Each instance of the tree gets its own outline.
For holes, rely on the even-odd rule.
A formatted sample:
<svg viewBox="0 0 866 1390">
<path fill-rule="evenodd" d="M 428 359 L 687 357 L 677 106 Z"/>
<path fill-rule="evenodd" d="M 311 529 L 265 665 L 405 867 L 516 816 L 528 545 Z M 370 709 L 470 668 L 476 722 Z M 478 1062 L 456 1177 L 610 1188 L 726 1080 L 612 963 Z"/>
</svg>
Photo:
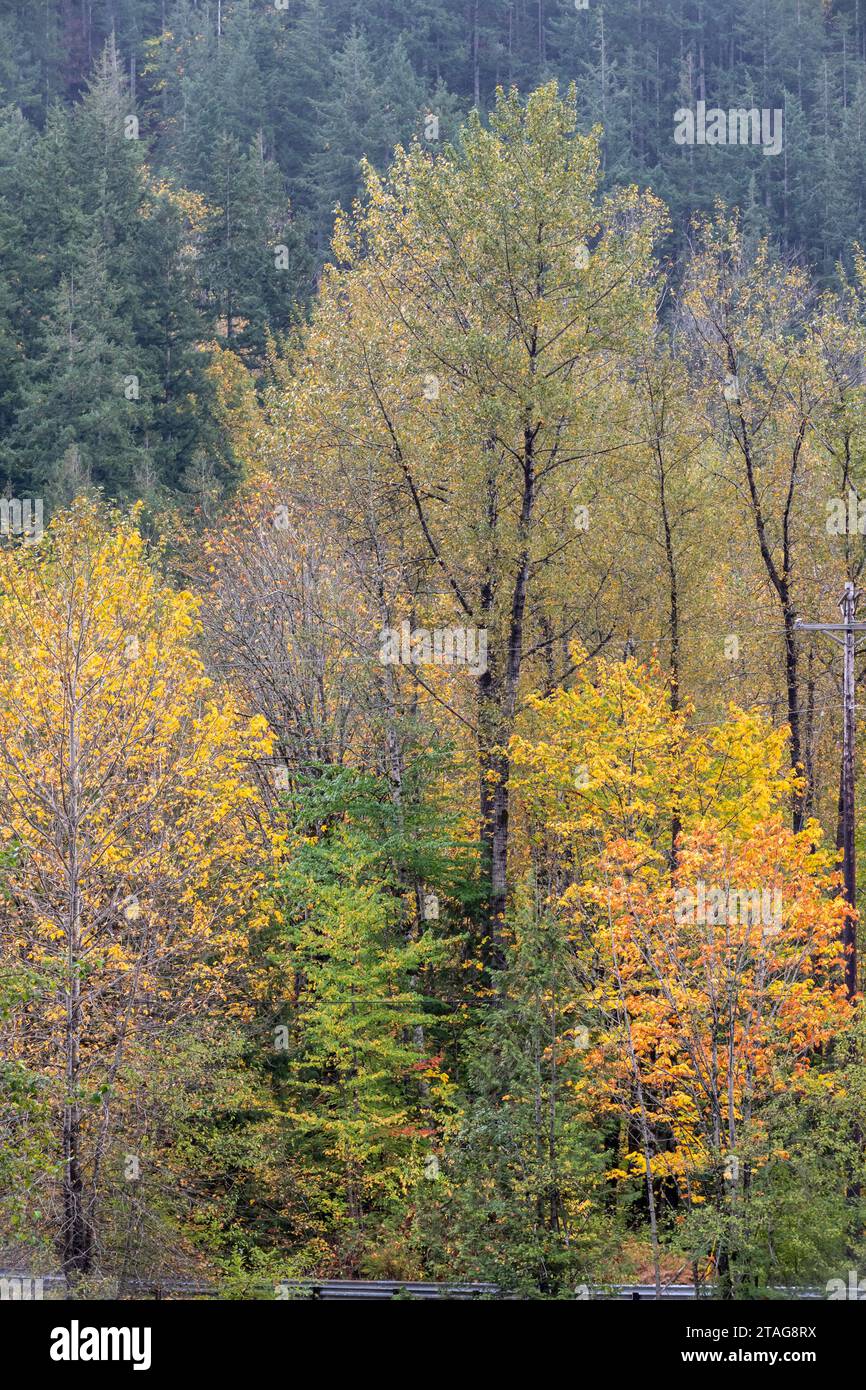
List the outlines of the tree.
<svg viewBox="0 0 866 1390">
<path fill-rule="evenodd" d="M 387 164 L 397 140 L 408 138 L 419 116 L 424 91 L 412 72 L 401 41 L 377 65 L 364 33 L 353 28 L 340 51 L 333 56 L 328 92 L 315 104 L 318 117 L 316 143 L 310 159 L 307 188 L 314 201 L 319 254 L 326 250 L 337 206 L 350 208 L 363 183 L 362 164 L 365 159 L 378 168 Z"/>
<path fill-rule="evenodd" d="M 264 159 L 261 137 L 244 153 L 233 136 L 219 136 L 212 158 L 211 189 L 213 204 L 203 242 L 204 279 L 213 314 L 232 349 L 260 358 L 264 355 L 267 335 L 287 332 L 308 294 L 311 266 L 301 232 L 292 218 L 282 177 L 275 163 Z"/>
<path fill-rule="evenodd" d="M 89 487 L 106 486 L 112 494 L 129 496 L 135 489 L 136 465 L 141 453 L 138 430 L 149 418 L 146 383 L 143 401 L 136 401 L 127 388 L 128 381 L 141 382 L 133 368 L 138 365 L 131 329 L 121 316 L 118 293 L 107 272 L 104 245 L 94 236 L 81 258 L 80 267 L 58 288 L 51 316 L 43 325 L 42 355 L 31 362 L 13 435 L 14 467 L 40 493 L 47 491 L 52 503 L 67 504 Z M 68 478 L 68 462 L 73 452 L 79 464 Z"/>
<path fill-rule="evenodd" d="M 577 136 L 573 98 L 562 101 L 550 85 L 522 104 L 515 93 L 501 96 L 488 130 L 474 118 L 458 145 L 435 157 L 417 145 L 399 155 L 386 181 L 368 169 L 365 205 L 337 226 L 334 254 L 298 367 L 285 430 L 293 456 L 313 459 L 339 534 L 357 537 L 367 524 L 352 504 L 372 489 L 388 498 L 389 524 L 400 546 L 386 563 L 411 575 L 412 592 L 438 597 L 439 620 L 485 631 L 488 655 L 474 698 L 464 696 L 478 742 L 481 834 L 490 871 L 490 921 L 494 942 L 505 905 L 508 838 L 508 742 L 527 665 L 582 622 L 581 593 L 575 592 L 559 631 L 543 626 L 546 595 L 560 597 L 584 528 L 575 526 L 575 502 L 589 483 L 602 431 L 616 431 L 616 363 L 632 348 L 652 306 L 645 286 L 661 215 L 656 202 L 633 191 L 600 204 L 596 198 L 597 148 L 594 138 Z M 593 403 L 601 393 L 611 402 L 603 421 Z"/>
<path fill-rule="evenodd" d="M 428 1006 L 429 980 L 454 957 L 456 943 L 448 939 L 445 903 L 439 924 L 439 893 L 456 896 L 467 889 L 465 857 L 432 805 L 421 777 L 395 808 L 387 782 L 345 770 L 321 768 L 299 779 L 285 804 L 291 850 L 279 886 L 280 926 L 274 931 L 272 953 L 279 949 L 281 965 L 273 984 L 284 992 L 277 996 L 275 1082 L 296 1163 L 319 1174 L 318 1202 L 325 1207 L 337 1242 L 334 1256 L 340 1270 L 356 1274 L 387 1258 L 388 1242 L 402 1218 L 402 1201 L 438 1158 L 448 1120 L 453 1087 L 442 1059 L 442 1040 Z M 429 893 L 437 898 L 435 918 L 423 908 Z"/>
<path fill-rule="evenodd" d="M 255 862 L 266 849 L 250 807 L 252 788 L 244 782 L 244 759 L 268 743 L 263 721 L 244 723 L 215 696 L 195 651 L 196 605 L 190 594 L 172 592 L 160 579 L 133 522 L 107 521 L 92 505 L 82 502 L 54 520 L 41 544 L 3 553 L 4 664 L 0 693 L 0 800 L 12 862 L 6 869 L 1 925 L 4 972 L 19 985 L 19 1000 L 3 1020 L 7 1056 L 39 1074 L 51 1104 L 60 1206 L 52 1215 L 63 1268 L 72 1277 L 90 1272 L 100 1255 L 100 1204 L 112 1176 L 104 1170 L 116 1150 L 123 1099 L 119 1082 L 128 1054 L 201 1008 L 227 1001 L 243 969 L 249 931 L 261 917 Z"/>
<path fill-rule="evenodd" d="M 20 243 L 10 260 L 14 298 L 9 310 L 10 328 L 16 337 L 5 465 L 15 484 L 44 495 L 55 505 L 69 501 L 78 487 L 94 485 L 120 500 L 178 487 L 184 471 L 205 451 L 224 484 L 232 480 L 234 465 L 211 422 L 212 397 L 201 344 L 209 329 L 199 312 L 191 264 L 196 244 L 194 199 L 149 177 L 117 48 L 108 42 L 84 97 L 71 117 L 55 109 L 42 134 L 23 137 L 15 120 L 7 128 L 9 164 L 2 177 L 22 202 L 21 225 L 9 238 Z M 25 245 L 29 237 L 38 249 L 35 255 Z"/>
<path fill-rule="evenodd" d="M 825 299 L 822 310 L 804 273 L 775 259 L 765 242 L 749 260 L 739 222 L 720 215 L 702 224 L 699 244 L 686 276 L 681 303 L 700 359 L 696 369 L 707 389 L 709 427 L 718 441 L 720 469 L 730 503 L 744 510 L 760 556 L 764 587 L 771 593 L 781 624 L 786 714 L 790 734 L 792 766 L 809 772 L 811 761 L 804 730 L 811 716 L 807 705 L 804 718 L 800 645 L 797 630 L 800 596 L 808 564 L 803 552 L 811 553 L 821 531 L 813 522 L 831 492 L 825 481 L 830 451 L 815 425 L 834 416 L 833 432 L 852 392 L 859 396 L 859 364 L 863 333 L 843 307 Z M 803 827 L 810 793 L 808 779 L 793 792 L 792 817 L 795 831 Z M 836 447 L 844 452 L 845 429 Z"/>
<path fill-rule="evenodd" d="M 567 922 L 547 909 L 538 884 L 531 875 L 518 887 L 511 925 L 513 940 L 495 1009 L 487 1009 L 481 995 L 461 1036 L 456 1097 L 461 1122 L 448 1136 L 439 1183 L 425 1185 L 416 1207 L 416 1240 L 439 1277 L 488 1281 L 524 1297 L 573 1298 L 578 1286 L 593 1278 L 607 1253 L 612 1231 L 601 1202 L 604 1182 L 602 1132 L 591 1111 L 576 1095 L 585 1088 L 586 1060 L 581 1029 L 573 1027 L 581 990 Z"/>
<path fill-rule="evenodd" d="M 743 1243 L 747 1238 L 753 1171 L 787 1156 L 767 1123 L 777 1096 L 843 1093 L 844 1082 L 827 1063 L 827 1046 L 847 1032 L 854 1018 L 845 998 L 839 937 L 848 908 L 839 896 L 834 851 L 821 848 L 817 822 L 792 832 L 780 815 L 793 781 L 785 769 L 785 730 L 771 733 L 760 718 L 732 709 L 726 722 L 703 733 L 688 729 L 688 710 L 671 712 L 659 674 L 632 662 L 600 665 L 596 685 L 586 673 L 575 689 L 531 702 L 536 724 L 530 737 L 516 736 L 514 753 L 538 851 L 550 874 L 552 905 L 571 927 L 584 986 L 579 1010 L 589 1035 L 585 1089 L 597 1097 L 602 1114 L 620 1113 L 629 1127 L 617 1175 L 643 1178 L 659 1283 L 659 1179 L 672 1182 L 682 1201 L 713 1204 L 723 1218 L 710 1256 L 731 1297 L 753 1275 Z M 673 868 L 667 826 L 675 815 L 681 827 Z"/>
</svg>

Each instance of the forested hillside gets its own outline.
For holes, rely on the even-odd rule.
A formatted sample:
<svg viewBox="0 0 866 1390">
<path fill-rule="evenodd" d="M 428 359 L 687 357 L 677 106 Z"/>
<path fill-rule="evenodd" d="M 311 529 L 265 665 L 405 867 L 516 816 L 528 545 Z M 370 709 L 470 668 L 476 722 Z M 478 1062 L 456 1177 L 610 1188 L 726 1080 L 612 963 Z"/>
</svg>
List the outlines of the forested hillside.
<svg viewBox="0 0 866 1390">
<path fill-rule="evenodd" d="M 2 467 L 14 494 L 24 489 L 68 501 L 84 477 L 118 497 L 161 496 L 164 488 L 196 501 L 232 486 L 238 464 L 221 432 L 202 345 L 223 340 L 252 364 L 261 361 L 268 332 L 282 333 L 308 304 L 329 245 L 335 204 L 348 207 L 360 186 L 361 157 L 384 170 L 395 143 L 430 134 L 447 141 L 471 106 L 490 107 L 497 84 L 528 90 L 551 77 L 576 86 L 580 125 L 602 127 L 601 157 L 606 186 L 649 184 L 672 212 L 666 254 L 682 252 L 691 215 L 721 200 L 741 208 L 749 235 L 768 232 L 805 258 L 824 284 L 863 233 L 866 156 L 866 21 L 857 0 L 825 6 L 813 0 L 725 0 L 716 7 L 670 0 L 575 5 L 574 0 L 476 0 L 370 5 L 341 0 L 49 0 L 4 0 L 0 22 L 0 190 L 3 244 L 9 267 L 0 302 Z M 787 137 L 777 158 L 761 150 L 682 148 L 670 139 L 674 109 L 698 101 L 782 109 Z M 105 141 L 110 122 L 123 119 L 126 144 Z M 286 248 L 274 275 L 274 246 Z"/>
<path fill-rule="evenodd" d="M 866 35 L 859 1 L 559 1 L 333 0 L 7 0 L 0 10 L 0 1161 L 0 1270 L 63 1273 L 74 1296 L 129 1295 L 149 1280 L 205 1278 L 225 1297 L 282 1297 L 286 1280 L 311 1277 L 483 1280 L 521 1298 L 575 1298 L 618 1282 L 688 1282 L 713 1298 L 764 1298 L 783 1285 L 831 1290 L 866 1258 L 862 884 L 864 805 L 860 630 L 850 628 L 844 762 L 839 600 L 851 627 L 866 553 L 866 242 L 863 225 Z"/>
</svg>

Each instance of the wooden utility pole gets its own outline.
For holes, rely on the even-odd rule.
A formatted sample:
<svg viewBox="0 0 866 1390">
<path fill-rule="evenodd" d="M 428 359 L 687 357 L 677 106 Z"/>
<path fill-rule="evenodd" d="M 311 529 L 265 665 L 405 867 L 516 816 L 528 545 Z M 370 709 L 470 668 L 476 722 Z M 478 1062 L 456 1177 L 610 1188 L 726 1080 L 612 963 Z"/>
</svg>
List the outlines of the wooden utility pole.
<svg viewBox="0 0 866 1390">
<path fill-rule="evenodd" d="M 840 780 L 839 824 L 836 846 L 843 851 L 843 879 L 845 900 L 856 911 L 855 818 L 855 710 L 854 673 L 855 633 L 866 632 L 866 623 L 854 621 L 859 594 L 853 582 L 847 581 L 839 605 L 843 622 L 834 624 L 808 623 L 797 622 L 794 630 L 823 632 L 843 646 L 843 742 Z M 852 1000 L 857 991 L 857 920 L 850 917 L 846 921 L 842 938 L 845 951 L 845 979 L 848 998 Z"/>
<path fill-rule="evenodd" d="M 843 852 L 844 893 L 848 904 L 856 908 L 855 838 L 854 814 L 855 810 L 855 775 L 854 648 L 855 644 L 853 627 L 857 597 L 853 583 L 847 582 L 841 606 L 845 626 L 844 635 L 843 712 L 843 747 L 840 786 L 841 807 L 839 845 Z M 856 920 L 846 922 L 845 943 L 851 950 L 846 956 L 846 984 L 849 1000 L 856 993 L 857 985 L 856 950 L 857 942 Z"/>
</svg>

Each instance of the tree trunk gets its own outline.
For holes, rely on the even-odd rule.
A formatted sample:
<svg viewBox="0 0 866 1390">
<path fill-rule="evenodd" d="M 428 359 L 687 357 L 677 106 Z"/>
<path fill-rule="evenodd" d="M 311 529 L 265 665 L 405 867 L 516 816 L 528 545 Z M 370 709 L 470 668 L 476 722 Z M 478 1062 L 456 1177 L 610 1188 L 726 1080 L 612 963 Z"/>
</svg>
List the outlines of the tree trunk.
<svg viewBox="0 0 866 1390">
<path fill-rule="evenodd" d="M 71 692 L 69 750 L 70 788 L 67 826 L 69 863 L 68 871 L 67 960 L 65 990 L 65 1093 L 62 1117 L 63 1204 L 62 1263 L 65 1275 L 86 1274 L 91 1268 L 93 1239 L 85 1202 L 81 1155 L 81 1113 L 78 1094 L 80 1079 L 81 995 L 80 961 L 81 951 L 81 909 L 78 852 L 78 818 L 80 803 L 80 784 L 77 716 L 74 693 Z"/>
</svg>

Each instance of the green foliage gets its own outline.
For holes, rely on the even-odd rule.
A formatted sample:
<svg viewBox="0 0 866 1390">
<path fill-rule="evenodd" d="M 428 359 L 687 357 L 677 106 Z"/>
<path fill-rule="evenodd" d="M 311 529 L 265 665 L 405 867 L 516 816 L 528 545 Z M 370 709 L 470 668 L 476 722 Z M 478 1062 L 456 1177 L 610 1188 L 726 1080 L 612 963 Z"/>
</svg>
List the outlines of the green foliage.
<svg viewBox="0 0 866 1390">
<path fill-rule="evenodd" d="M 457 947 L 445 913 L 432 924 L 421 915 L 430 892 L 455 895 L 466 887 L 467 858 L 425 801 L 421 768 L 397 805 L 383 780 L 344 769 L 319 768 L 286 798 L 292 853 L 279 885 L 280 929 L 270 946 L 270 959 L 285 992 L 282 1003 L 275 997 L 274 1088 L 288 1127 L 287 1142 L 296 1162 L 318 1174 L 318 1202 L 339 1242 L 333 1256 L 339 1269 L 359 1270 L 375 1248 L 374 1234 L 395 1215 L 441 1144 L 451 1105 L 451 1083 L 442 1065 L 441 1038 L 425 997 L 436 974 L 455 961 Z"/>
<path fill-rule="evenodd" d="M 0 419 L 7 427 L 0 457 L 13 491 L 27 490 L 60 505 L 93 486 L 121 500 L 176 489 L 185 470 L 206 450 L 225 486 L 233 479 L 234 465 L 227 444 L 217 436 L 202 341 L 208 330 L 199 312 L 185 244 L 188 235 L 176 202 L 149 178 L 141 142 L 128 122 L 135 114 L 115 47 L 107 44 L 83 98 L 71 114 L 53 107 L 41 133 L 33 132 L 16 112 L 7 112 L 0 130 L 0 186 L 9 196 L 8 208 L 0 219 L 0 241 L 11 272 L 0 298 L 0 332 L 14 345 L 0 376 Z"/>
<path fill-rule="evenodd" d="M 28 1250 L 28 1257 L 44 1268 L 51 1259 L 52 1229 L 47 1217 L 52 1201 L 51 1184 L 59 1175 L 53 1142 L 49 1086 L 43 1074 L 19 1057 L 5 1056 L 0 1059 L 0 1225 Z M 28 1000 L 39 993 L 40 983 L 37 971 L 21 969 L 0 972 L 0 1020 L 6 1020 L 14 1010 L 26 1007 Z"/>
<path fill-rule="evenodd" d="M 419 1204 L 415 1235 L 427 1261 L 441 1276 L 490 1281 L 524 1296 L 570 1297 L 602 1259 L 612 1233 L 602 1210 L 603 1152 L 577 1097 L 582 1070 L 580 1049 L 574 1046 L 574 963 L 572 949 L 560 922 L 540 910 L 532 886 L 527 886 L 514 925 L 514 947 L 493 1009 L 484 1011 L 463 1038 L 459 1119 L 439 1180 Z"/>
<path fill-rule="evenodd" d="M 673 569 L 709 522 L 701 469 L 712 474 L 713 525 L 731 454 L 695 427 L 708 399 L 736 423 L 720 381 L 700 382 L 673 340 L 664 371 L 639 360 L 657 323 L 649 243 L 632 255 L 644 185 L 671 210 L 670 253 L 683 253 L 691 214 L 739 204 L 745 264 L 764 235 L 807 262 L 802 317 L 774 337 L 756 315 L 749 330 L 770 354 L 789 348 L 809 316 L 838 354 L 812 404 L 802 402 L 803 475 L 814 490 L 793 510 L 820 514 L 831 473 L 815 466 L 813 434 L 844 467 L 840 496 L 861 477 L 862 307 L 849 286 L 850 337 L 810 298 L 865 241 L 866 17 L 858 6 L 733 0 L 702 9 L 674 0 L 573 3 L 293 0 L 287 9 L 248 0 L 7 0 L 0 29 L 0 484 L 58 507 L 84 492 L 192 511 L 196 495 L 224 502 L 242 478 L 226 421 L 237 401 L 251 455 L 280 454 L 281 396 L 299 401 L 305 377 L 293 352 L 330 248 L 336 207 L 379 191 L 355 241 L 338 240 L 315 320 L 326 325 L 303 410 L 305 448 L 288 461 L 294 515 L 313 520 L 320 488 L 349 534 L 345 552 L 316 558 L 323 586 L 376 569 L 345 636 L 346 766 L 295 761 L 279 804 L 239 797 L 277 863 L 249 960 L 233 961 L 228 995 L 168 1030 L 159 990 L 137 1014 L 122 1060 L 63 1097 L 92 1123 L 105 1182 L 96 1264 L 121 1281 L 170 1274 L 220 1278 L 223 1297 L 270 1297 L 279 1280 L 317 1274 L 485 1279 L 524 1297 L 571 1298 L 577 1286 L 650 1269 L 649 1212 L 664 1268 L 715 1279 L 725 1296 L 770 1298 L 783 1283 L 820 1285 L 864 1261 L 863 1022 L 828 1049 L 802 1097 L 773 1094 L 742 1139 L 735 1181 L 635 1175 L 637 1096 L 624 1081 L 618 1119 L 593 1107 L 579 1013 L 587 975 L 604 969 L 552 904 L 587 868 L 546 855 L 553 811 L 533 836 L 514 826 L 550 777 L 513 791 L 501 972 L 484 896 L 468 782 L 501 811 L 501 749 L 531 683 L 569 686 L 572 636 L 602 650 L 624 633 L 607 578 L 641 643 L 674 643 L 646 592 L 673 577 L 645 559 L 647 536 Z M 23 946 L 7 879 L 27 880 L 16 843 L 0 845 L 0 902 L 8 928 L 0 981 L 0 1016 L 9 1045 L 0 1063 L 0 1235 L 47 1268 L 60 1222 L 58 1017 L 34 1024 L 37 1001 L 62 997 L 65 965 L 53 922 L 33 909 L 31 948 Z M 442 683 L 408 698 L 399 672 L 387 697 L 369 670 L 361 629 L 374 611 L 439 601 L 444 579 L 489 618 L 494 714 Z M 784 109 L 784 153 L 675 145 L 673 111 L 701 97 L 710 105 Z M 671 595 L 670 625 L 691 622 L 715 584 L 729 607 L 763 590 L 735 521 L 711 566 L 696 558 Z M 673 860 L 676 823 L 653 774 L 640 802 Z M 75 966 L 77 982 L 92 985 L 124 940 L 126 918 Z M 713 630 L 689 656 L 707 703 L 719 698 Z M 783 368 L 760 420 L 781 429 L 773 412 L 809 384 Z M 834 590 L 836 572 L 817 548 L 796 574 L 814 573 L 813 606 Z M 274 679 L 278 705 L 288 679 L 333 680 L 327 659 L 309 675 L 298 652 Z M 458 714 L 465 747 L 435 751 L 440 706 Z M 753 702 L 780 709 L 778 675 L 753 646 L 748 663 L 768 670 Z M 779 280 L 773 251 L 753 274 L 772 320 Z M 503 670 L 518 655 L 513 618 L 525 608 L 528 660 L 506 691 Z M 756 495 L 771 503 L 783 440 L 763 457 Z M 263 547 L 261 595 L 275 595 L 280 551 Z M 615 706 L 593 761 L 609 764 L 623 710 Z M 231 641 L 245 641 L 258 600 L 244 591 Z M 328 648 L 314 603 L 293 630 Z M 588 546 L 570 518 L 581 497 L 593 504 Z M 431 365 L 445 389 L 438 409 L 419 387 Z M 689 531 L 653 513 L 656 484 Z M 657 1157 L 675 1146 L 656 1116 L 650 1137 Z M 302 537 L 298 575 L 304 604 L 313 591 Z M 674 487 L 664 461 L 674 435 L 682 466 Z M 525 572 L 508 593 L 502 566 L 517 555 Z M 279 621 L 247 653 L 259 670 Z M 592 268 L 574 260 L 576 237 L 592 242 Z M 570 765 L 559 802 L 584 794 Z M 818 718 L 810 650 L 807 723 Z M 593 570 L 592 542 L 603 532 L 603 569 Z M 397 178 L 377 184 L 400 143 Z M 627 557 L 611 556 L 605 516 Z M 653 410 L 635 411 L 638 376 Z M 680 673 L 658 695 L 665 716 Z M 218 414 L 216 363 L 229 405 Z M 85 1061 L 95 1039 L 80 1019 Z M 598 364 L 576 384 L 575 362 Z"/>
<path fill-rule="evenodd" d="M 223 325 L 228 346 L 253 355 L 254 360 L 265 353 L 267 333 L 285 333 L 291 326 L 299 304 L 308 294 L 311 264 L 303 233 L 291 217 L 284 181 L 277 165 L 264 157 L 261 145 L 255 142 L 245 153 L 234 136 L 220 135 L 211 156 L 206 192 L 211 210 L 203 241 L 203 282 L 215 318 Z"/>
<path fill-rule="evenodd" d="M 301 0 L 284 10 L 227 0 L 218 8 L 183 0 L 123 0 L 76 9 L 52 0 L 37 7 L 13 0 L 0 32 L 0 253 L 7 271 L 0 293 L 0 462 L 13 491 L 38 492 L 57 503 L 88 484 L 119 498 L 177 493 L 190 476 L 208 472 L 223 492 L 236 482 L 236 467 L 215 428 L 203 345 L 216 333 L 259 369 L 270 334 L 286 333 L 312 297 L 315 272 L 327 255 L 335 205 L 349 206 L 360 190 L 362 159 L 383 170 L 396 144 L 417 135 L 442 149 L 470 104 L 490 110 L 498 83 L 528 90 L 552 76 L 576 84 L 580 128 L 603 125 L 602 161 L 607 188 L 648 182 L 671 209 L 674 249 L 682 249 L 690 216 L 721 201 L 741 206 L 750 238 L 767 231 L 805 255 L 825 281 L 863 232 L 861 188 L 866 158 L 864 19 L 799 6 L 795 15 L 748 0 L 727 0 L 724 9 L 686 17 L 678 0 L 647 6 L 626 0 L 612 17 L 599 4 L 577 11 L 571 0 L 551 0 L 537 11 L 484 3 L 461 12 L 439 0 L 362 10 L 341 0 Z M 684 149 L 673 142 L 673 109 L 696 101 L 696 87 L 681 57 L 684 42 L 700 52 L 702 90 L 709 104 L 784 108 L 785 157 L 767 158 L 760 149 Z M 185 227 L 170 201 L 153 193 L 158 181 L 202 197 L 204 225 Z M 122 383 L 136 375 L 142 392 L 132 410 Z M 138 112 L 141 139 L 124 138 L 123 121 Z M 428 114 L 440 122 L 431 138 Z"/>
<path fill-rule="evenodd" d="M 805 1105 L 782 1096 L 764 1113 L 765 1135 L 761 1144 L 743 1145 L 734 1181 L 727 1181 L 718 1201 L 671 1213 L 666 1236 L 671 1247 L 688 1257 L 690 1268 L 701 1265 L 707 1248 L 735 1251 L 720 1271 L 721 1294 L 736 1299 L 779 1296 L 782 1287 L 824 1287 L 829 1279 L 846 1276 L 848 1265 L 862 1260 L 863 1203 L 853 1187 L 863 1177 L 863 1154 L 857 1138 L 859 1101 L 852 1104 L 820 1097 Z M 846 1067 L 853 1087 L 862 1088 L 862 1063 Z"/>
</svg>

